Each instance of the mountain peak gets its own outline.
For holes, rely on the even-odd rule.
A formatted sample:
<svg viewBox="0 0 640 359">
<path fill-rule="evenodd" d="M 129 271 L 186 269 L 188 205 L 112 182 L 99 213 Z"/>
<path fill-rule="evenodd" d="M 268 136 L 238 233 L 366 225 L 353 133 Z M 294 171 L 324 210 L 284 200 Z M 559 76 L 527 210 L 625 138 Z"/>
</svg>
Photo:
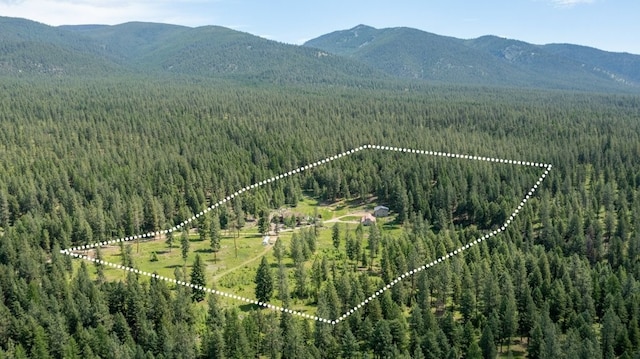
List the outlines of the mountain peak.
<svg viewBox="0 0 640 359">
<path fill-rule="evenodd" d="M 372 30 L 378 30 L 375 28 L 364 24 L 360 24 L 349 30 L 351 31 L 355 31 Z"/>
</svg>

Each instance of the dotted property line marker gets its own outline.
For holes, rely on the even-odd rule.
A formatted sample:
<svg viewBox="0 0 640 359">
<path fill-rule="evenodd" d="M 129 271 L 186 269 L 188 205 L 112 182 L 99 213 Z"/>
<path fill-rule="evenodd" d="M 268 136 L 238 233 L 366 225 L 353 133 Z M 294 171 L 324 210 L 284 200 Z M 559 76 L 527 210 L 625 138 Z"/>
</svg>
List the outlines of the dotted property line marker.
<svg viewBox="0 0 640 359">
<path fill-rule="evenodd" d="M 209 293 L 230 298 L 270 309 L 295 315 L 333 325 L 337 324 L 404 279 L 436 265 L 504 231 L 511 223 L 549 173 L 552 167 L 550 164 L 502 159 L 459 154 L 374 145 L 364 145 L 295 169 L 245 187 L 231 194 L 188 219 L 169 229 L 125 237 L 108 241 L 94 243 L 60 250 L 62 254 L 119 269 L 147 276 L 172 283 L 205 291 Z M 196 219 L 241 194 L 245 192 L 267 184 L 355 153 L 365 149 L 383 150 L 452 158 L 545 168 L 544 172 L 522 200 L 515 210 L 501 227 L 460 247 L 433 261 L 422 266 L 408 271 L 392 280 L 363 301 L 346 312 L 341 316 L 333 320 L 322 318 L 260 301 L 205 287 L 125 266 L 104 261 L 76 252 L 117 243 L 146 238 L 177 231 Z"/>
</svg>

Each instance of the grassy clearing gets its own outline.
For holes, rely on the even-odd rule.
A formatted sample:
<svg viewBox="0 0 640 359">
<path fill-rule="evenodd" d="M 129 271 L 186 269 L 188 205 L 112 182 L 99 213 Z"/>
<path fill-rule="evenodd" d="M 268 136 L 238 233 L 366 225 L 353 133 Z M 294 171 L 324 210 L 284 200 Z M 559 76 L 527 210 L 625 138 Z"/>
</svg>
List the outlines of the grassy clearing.
<svg viewBox="0 0 640 359">
<path fill-rule="evenodd" d="M 175 232 L 173 248 L 169 248 L 164 238 L 127 243 L 131 248 L 134 267 L 144 271 L 174 278 L 176 270 L 185 270 L 189 274 L 196 255 L 200 255 L 206 266 L 207 285 L 222 291 L 250 298 L 255 298 L 255 273 L 262 257 L 266 256 L 271 265 L 275 285 L 278 268 L 273 252 L 273 245 L 277 237 L 272 236 L 270 245 L 264 246 L 256 223 L 249 222 L 239 233 L 226 231 L 222 231 L 221 248 L 214 258 L 209 241 L 201 241 L 196 233 L 189 234 L 190 248 L 186 261 L 182 259 L 180 244 L 181 232 Z M 316 242 L 316 251 L 305 264 L 307 275 L 307 299 L 292 298 L 290 304 L 292 309 L 307 313 L 315 313 L 315 306 L 313 302 L 310 276 L 314 259 L 325 257 L 330 265 L 340 273 L 347 264 L 347 270 L 353 270 L 355 263 L 346 260 L 345 242 L 342 240 L 338 249 L 334 248 L 331 236 L 333 223 L 319 224 Z M 376 204 L 371 200 L 340 201 L 329 204 L 322 204 L 312 198 L 304 197 L 295 208 L 287 208 L 282 210 L 312 216 L 316 213 L 322 217 L 322 222 L 334 220 L 359 222 L 361 212 L 371 211 Z M 286 254 L 283 263 L 287 272 L 289 291 L 293 292 L 295 287 L 294 264 L 289 252 L 292 234 L 302 228 L 281 230 L 278 237 L 284 244 Z M 122 263 L 122 255 L 120 245 L 102 247 L 102 255 L 104 260 L 111 263 Z M 379 225 L 386 234 L 397 235 L 402 231 L 401 226 L 393 223 L 393 217 L 379 219 Z M 105 278 L 110 281 L 125 280 L 127 272 L 110 267 L 105 267 Z M 348 230 L 355 239 L 356 223 L 339 223 L 342 235 Z M 222 297 L 221 302 L 225 305 L 239 305 L 238 301 Z M 271 302 L 277 305 L 283 304 L 277 298 L 277 284 Z M 376 257 L 373 262 L 373 271 L 377 270 L 380 258 Z M 253 305 L 240 305 L 240 310 L 251 310 Z M 363 245 L 367 249 L 368 230 L 365 226 L 365 239 Z M 153 252 L 156 256 L 158 261 L 152 261 Z M 149 280 L 143 276 L 140 280 Z M 94 274 L 96 269 L 91 266 Z"/>
</svg>

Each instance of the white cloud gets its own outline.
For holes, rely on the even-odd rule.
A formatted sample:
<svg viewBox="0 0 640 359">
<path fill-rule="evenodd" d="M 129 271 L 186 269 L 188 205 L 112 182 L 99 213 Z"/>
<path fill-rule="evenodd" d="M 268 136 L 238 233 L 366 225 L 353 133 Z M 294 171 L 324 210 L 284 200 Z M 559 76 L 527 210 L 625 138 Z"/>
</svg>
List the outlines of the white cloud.
<svg viewBox="0 0 640 359">
<path fill-rule="evenodd" d="M 596 1 L 594 0 L 550 0 L 555 6 L 560 7 L 567 8 L 582 4 L 588 4 L 593 3 Z"/>
</svg>

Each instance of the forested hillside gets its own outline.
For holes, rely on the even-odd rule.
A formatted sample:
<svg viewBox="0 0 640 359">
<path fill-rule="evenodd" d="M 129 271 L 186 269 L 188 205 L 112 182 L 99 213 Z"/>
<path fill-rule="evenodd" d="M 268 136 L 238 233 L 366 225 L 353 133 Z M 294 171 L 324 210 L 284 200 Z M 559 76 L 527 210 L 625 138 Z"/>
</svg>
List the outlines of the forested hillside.
<svg viewBox="0 0 640 359">
<path fill-rule="evenodd" d="M 597 89 L 601 91 L 636 91 L 640 82 L 637 71 L 640 66 L 640 55 L 608 52 L 582 46 L 564 44 L 538 45 L 495 36 L 486 36 L 465 40 L 431 33 L 411 28 L 400 27 L 377 29 L 364 25 L 359 25 L 351 29 L 336 31 L 308 41 L 304 45 L 361 61 L 396 77 L 464 84 L 512 86 L 577 90 Z"/>
<path fill-rule="evenodd" d="M 323 35 L 300 46 L 271 41 L 251 34 L 217 26 L 188 27 L 168 24 L 135 22 L 113 25 L 80 25 L 52 27 L 25 19 L 0 17 L 0 75 L 18 78 L 80 78 L 100 76 L 130 76 L 142 74 L 165 78 L 220 79 L 248 84 L 330 84 L 338 86 L 380 87 L 380 83 L 411 80 L 430 83 L 548 89 L 617 93 L 638 93 L 640 89 L 640 55 L 608 52 L 569 44 L 539 45 L 493 36 L 464 40 L 405 27 L 377 29 L 363 25 L 350 29 Z"/>
<path fill-rule="evenodd" d="M 75 81 L 21 81 L 3 78 L 0 87 L 0 358 L 236 358 L 259 357 L 279 358 L 336 357 L 476 358 L 502 356 L 538 358 L 639 358 L 640 350 L 640 98 L 632 96 L 441 87 L 402 86 L 374 90 L 313 86 L 252 88 L 204 81 L 193 83 L 156 80 L 106 79 Z M 354 147 L 369 143 L 549 163 L 555 168 L 507 231 L 453 258 L 405 280 L 336 326 L 226 301 L 209 294 L 202 303 L 188 288 L 129 273 L 124 280 L 106 280 L 93 265 L 59 254 L 60 249 L 173 226 L 239 188 Z M 373 293 L 382 283 L 462 245 L 504 221 L 540 173 L 504 166 L 369 152 L 263 187 L 221 210 L 235 217 L 259 216 L 260 208 L 278 208 L 293 191 L 328 200 L 375 195 L 404 217 L 394 232 L 375 227 L 362 238 L 379 240 L 371 273 L 340 265 L 326 272 L 317 294 L 318 312 L 334 318 Z M 303 283 L 311 289 L 316 285 L 310 276 Z M 211 278 L 205 278 L 208 287 L 217 287 Z M 187 263 L 184 272 L 192 271 L 194 263 Z M 179 267 L 175 276 L 186 278 Z"/>
<path fill-rule="evenodd" d="M 81 78 L 95 76 L 103 76 L 144 74 L 156 77 L 181 78 L 185 77 L 226 79 L 246 83 L 271 83 L 286 84 L 329 83 L 339 85 L 386 80 L 388 76 L 362 63 L 314 49 L 280 43 L 249 34 L 217 26 L 204 26 L 196 28 L 164 24 L 134 22 L 111 26 L 72 26 L 52 27 L 28 20 L 0 17 L 0 74 L 21 78 Z"/>
</svg>

